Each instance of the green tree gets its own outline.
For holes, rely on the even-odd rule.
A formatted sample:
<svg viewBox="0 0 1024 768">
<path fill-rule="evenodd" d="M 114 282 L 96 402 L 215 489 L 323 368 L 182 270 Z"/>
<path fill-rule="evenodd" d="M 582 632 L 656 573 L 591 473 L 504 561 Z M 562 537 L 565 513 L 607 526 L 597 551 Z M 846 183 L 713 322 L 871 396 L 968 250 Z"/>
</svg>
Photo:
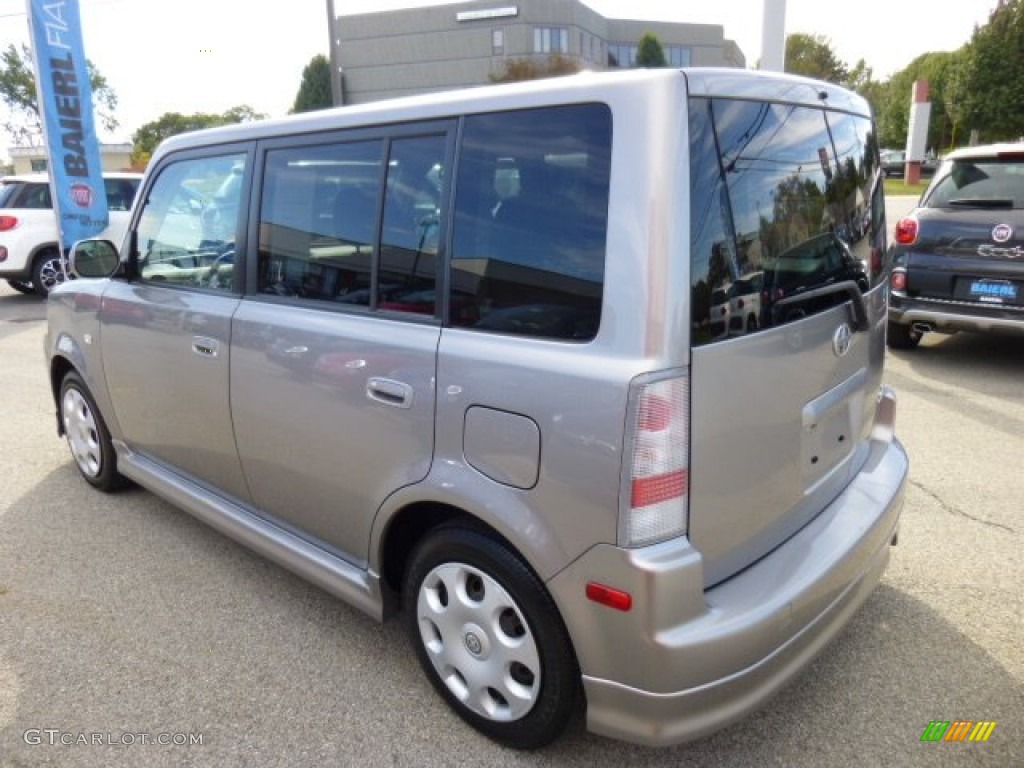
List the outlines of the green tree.
<svg viewBox="0 0 1024 768">
<path fill-rule="evenodd" d="M 491 74 L 489 78 L 492 82 L 501 83 L 539 79 L 570 74 L 580 71 L 581 66 L 578 61 L 558 53 L 554 53 L 544 58 L 512 58 L 505 61 L 501 72 Z"/>
<path fill-rule="evenodd" d="M 292 109 L 292 113 L 299 113 L 333 107 L 330 65 L 327 57 L 320 53 L 312 58 L 303 71 L 301 84 Z"/>
<path fill-rule="evenodd" d="M 667 66 L 667 60 L 662 45 L 656 36 L 652 33 L 646 33 L 640 38 L 636 59 L 636 66 L 643 68 L 658 68 Z"/>
<path fill-rule="evenodd" d="M 963 102 L 955 107 L 963 114 L 966 128 L 978 130 L 985 141 L 996 141 L 1017 138 L 1024 134 L 1024 0 L 1000 0 L 991 13 L 987 24 L 976 28 L 966 48 L 962 71 L 958 73 L 956 98 Z"/>
<path fill-rule="evenodd" d="M 132 162 L 136 165 L 146 165 L 157 147 L 164 139 L 177 134 L 216 126 L 263 119 L 267 116 L 257 112 L 247 105 L 239 105 L 219 114 L 196 113 L 188 115 L 172 112 L 165 113 L 155 120 L 142 125 L 132 137 L 133 141 Z"/>
<path fill-rule="evenodd" d="M 795 33 L 786 37 L 784 70 L 789 73 L 802 75 L 839 84 L 845 84 L 849 76 L 849 71 L 844 63 L 837 58 L 828 39 L 821 35 L 811 35 L 803 33 Z"/>
<path fill-rule="evenodd" d="M 10 43 L 0 54 L 0 100 L 7 106 L 8 116 L 2 127 L 16 145 L 38 145 L 42 143 L 42 124 L 37 99 L 37 94 L 31 50 L 27 45 L 16 46 Z M 119 124 L 114 115 L 118 102 L 117 95 L 91 61 L 87 61 L 95 117 L 98 126 L 108 131 L 114 131 Z"/>
</svg>

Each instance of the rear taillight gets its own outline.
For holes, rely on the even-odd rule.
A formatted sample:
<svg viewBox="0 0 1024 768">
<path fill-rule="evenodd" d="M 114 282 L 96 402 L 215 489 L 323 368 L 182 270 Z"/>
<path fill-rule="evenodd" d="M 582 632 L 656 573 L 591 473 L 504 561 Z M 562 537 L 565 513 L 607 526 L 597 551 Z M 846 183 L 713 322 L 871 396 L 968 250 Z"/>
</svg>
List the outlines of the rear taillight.
<svg viewBox="0 0 1024 768">
<path fill-rule="evenodd" d="M 916 242 L 919 231 L 919 223 L 914 217 L 904 217 L 896 224 L 894 236 L 897 243 L 901 245 L 910 245 Z"/>
<path fill-rule="evenodd" d="M 18 217 L 6 215 L 0 215 L 0 231 L 7 231 L 16 227 L 18 223 Z"/>
<path fill-rule="evenodd" d="M 684 534 L 688 524 L 688 484 L 689 397 L 688 376 L 676 376 L 668 379 L 639 381 L 633 385 L 630 399 L 629 430 L 626 457 L 628 470 L 624 475 L 622 523 L 619 540 L 625 546 L 641 546 Z"/>
<path fill-rule="evenodd" d="M 890 276 L 890 288 L 894 291 L 901 292 L 905 292 L 907 284 L 907 275 L 905 271 L 901 269 L 895 269 Z"/>
</svg>

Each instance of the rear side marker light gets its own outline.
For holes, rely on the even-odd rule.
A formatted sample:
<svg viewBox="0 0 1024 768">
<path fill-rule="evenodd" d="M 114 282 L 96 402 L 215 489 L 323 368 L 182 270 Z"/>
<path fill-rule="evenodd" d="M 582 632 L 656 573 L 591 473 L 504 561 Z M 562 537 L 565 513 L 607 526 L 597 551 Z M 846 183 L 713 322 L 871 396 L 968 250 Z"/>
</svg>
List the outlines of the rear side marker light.
<svg viewBox="0 0 1024 768">
<path fill-rule="evenodd" d="M 897 270 L 890 275 L 890 286 L 893 291 L 903 292 L 906 290 L 907 282 L 907 275 L 905 271 Z"/>
<path fill-rule="evenodd" d="M 16 227 L 18 223 L 17 217 L 6 215 L 0 216 L 0 231 L 8 231 Z"/>
<path fill-rule="evenodd" d="M 627 613 L 632 608 L 632 598 L 629 593 L 601 584 L 594 582 L 589 582 L 586 586 L 586 597 L 592 601 Z"/>
</svg>

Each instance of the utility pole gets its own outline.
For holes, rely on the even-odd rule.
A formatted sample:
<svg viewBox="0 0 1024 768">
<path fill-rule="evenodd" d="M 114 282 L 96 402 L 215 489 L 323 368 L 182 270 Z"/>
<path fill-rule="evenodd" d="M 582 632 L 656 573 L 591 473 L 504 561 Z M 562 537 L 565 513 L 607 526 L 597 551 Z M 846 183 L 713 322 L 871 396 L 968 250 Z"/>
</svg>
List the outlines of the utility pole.
<svg viewBox="0 0 1024 768">
<path fill-rule="evenodd" d="M 336 32 L 335 33 L 336 16 L 334 6 L 334 0 L 326 0 L 328 23 L 329 47 L 329 57 L 331 72 L 332 106 L 340 106 L 343 102 L 341 74 L 338 58 Z"/>
</svg>

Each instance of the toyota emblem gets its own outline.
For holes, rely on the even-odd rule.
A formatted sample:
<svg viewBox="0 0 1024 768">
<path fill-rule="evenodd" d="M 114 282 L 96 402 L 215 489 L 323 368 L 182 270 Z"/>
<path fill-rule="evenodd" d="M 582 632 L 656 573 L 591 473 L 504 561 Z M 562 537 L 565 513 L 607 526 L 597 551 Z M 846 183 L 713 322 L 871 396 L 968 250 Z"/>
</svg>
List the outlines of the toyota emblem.
<svg viewBox="0 0 1024 768">
<path fill-rule="evenodd" d="M 1002 223 L 995 226 L 992 231 L 991 236 L 994 241 L 998 243 L 1004 243 L 1010 240 L 1013 234 L 1013 228 L 1008 224 Z"/>
<path fill-rule="evenodd" d="M 837 357 L 843 357 L 849 352 L 852 345 L 852 331 L 850 325 L 844 322 L 836 330 L 833 335 L 832 341 L 833 351 Z"/>
</svg>

